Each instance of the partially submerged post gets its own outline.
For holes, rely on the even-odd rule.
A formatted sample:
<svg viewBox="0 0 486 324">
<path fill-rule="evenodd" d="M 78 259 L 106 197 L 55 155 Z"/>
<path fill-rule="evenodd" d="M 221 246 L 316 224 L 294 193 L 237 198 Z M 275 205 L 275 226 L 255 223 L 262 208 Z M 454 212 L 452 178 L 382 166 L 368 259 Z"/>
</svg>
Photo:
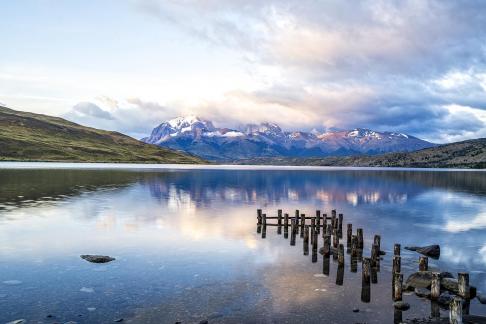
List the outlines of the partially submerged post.
<svg viewBox="0 0 486 324">
<path fill-rule="evenodd" d="M 321 212 L 320 210 L 316 210 L 316 219 L 317 233 L 320 234 L 321 218 Z"/>
<path fill-rule="evenodd" d="M 328 234 L 327 233 L 324 237 L 323 250 L 323 256 L 326 257 L 330 257 L 330 252 L 331 236 Z"/>
<path fill-rule="evenodd" d="M 362 286 L 361 297 L 361 301 L 365 303 L 369 303 L 370 301 L 371 294 L 370 281 L 371 270 L 370 259 L 368 258 L 363 258 L 362 265 Z"/>
<path fill-rule="evenodd" d="M 379 235 L 375 235 L 374 238 L 374 244 L 378 246 L 378 253 L 380 256 L 381 246 L 381 236 Z"/>
<path fill-rule="evenodd" d="M 377 268 L 379 264 L 379 249 L 377 245 L 373 243 L 371 253 L 371 257 L 372 267 Z"/>
<path fill-rule="evenodd" d="M 323 259 L 323 274 L 328 276 L 330 272 L 330 258 L 329 254 L 324 254 Z"/>
<path fill-rule="evenodd" d="M 303 253 L 304 255 L 308 255 L 309 253 L 309 226 L 306 225 L 304 230 L 303 247 Z"/>
<path fill-rule="evenodd" d="M 339 214 L 338 217 L 338 234 L 341 239 L 343 236 L 343 214 Z"/>
<path fill-rule="evenodd" d="M 296 237 L 296 219 L 292 219 L 291 222 L 291 234 L 290 245 L 293 246 L 295 245 Z"/>
<path fill-rule="evenodd" d="M 455 296 L 450 303 L 449 308 L 450 312 L 449 313 L 450 324 L 461 324 L 463 323 L 462 312 L 462 307 L 463 301 L 461 297 L 457 296 Z"/>
<path fill-rule="evenodd" d="M 288 234 L 289 220 L 289 216 L 286 212 L 284 215 L 284 238 L 288 239 Z"/>
<path fill-rule="evenodd" d="M 401 253 L 401 245 L 399 244 L 394 244 L 394 255 L 399 256 Z"/>
<path fill-rule="evenodd" d="M 401 301 L 402 299 L 402 292 L 403 278 L 403 274 L 401 273 L 395 273 L 394 276 L 394 286 L 393 293 L 394 291 L 393 300 L 396 301 Z"/>
<path fill-rule="evenodd" d="M 420 256 L 419 259 L 419 271 L 428 271 L 428 257 L 424 256 Z"/>
<path fill-rule="evenodd" d="M 335 227 L 333 230 L 333 246 L 336 250 L 338 248 L 339 242 L 338 230 Z"/>
<path fill-rule="evenodd" d="M 260 225 L 262 224 L 262 209 L 257 209 L 257 224 Z"/>
<path fill-rule="evenodd" d="M 348 224 L 347 225 L 347 243 L 348 249 L 350 248 L 352 235 L 352 224 L 350 223 Z"/>
<path fill-rule="evenodd" d="M 358 228 L 357 231 L 358 247 L 358 249 L 363 249 L 364 245 L 363 233 L 363 229 L 362 228 Z"/>
<path fill-rule="evenodd" d="M 353 235 L 351 239 L 351 257 L 356 258 L 358 257 L 358 240 L 356 235 Z"/>
<path fill-rule="evenodd" d="M 338 265 L 344 267 L 345 258 L 344 255 L 344 246 L 343 244 L 339 244 L 338 251 Z"/>
<path fill-rule="evenodd" d="M 401 257 L 399 256 L 395 256 L 393 257 L 392 272 L 392 298 L 395 294 L 394 290 L 395 288 L 395 274 L 400 273 L 401 273 Z"/>
<path fill-rule="evenodd" d="M 323 236 L 324 238 L 324 236 L 327 232 L 327 214 L 323 214 L 323 226 L 322 224 L 323 231 L 322 229 Z"/>
<path fill-rule="evenodd" d="M 318 244 L 318 237 L 317 233 L 314 228 L 313 234 L 312 247 L 312 261 L 313 263 L 317 262 Z"/>
<path fill-rule="evenodd" d="M 278 226 L 281 226 L 282 224 L 282 209 L 278 209 L 277 213 L 278 221 Z"/>
<path fill-rule="evenodd" d="M 344 281 L 344 264 L 342 265 L 338 265 L 336 277 L 336 285 L 342 286 Z"/>
<path fill-rule="evenodd" d="M 316 229 L 316 225 L 315 220 L 313 217 L 311 220 L 311 229 L 312 233 L 316 232 L 317 233 Z M 312 240 L 311 242 L 313 243 L 314 236 L 313 238 L 312 236 Z"/>
<path fill-rule="evenodd" d="M 262 236 L 261 236 L 263 239 L 266 238 L 266 229 L 267 225 L 266 218 L 266 214 L 262 214 Z"/>
<path fill-rule="evenodd" d="M 458 295 L 466 300 L 470 298 L 470 294 L 469 277 L 469 273 L 461 272 L 459 273 L 458 274 Z"/>
<path fill-rule="evenodd" d="M 304 234 L 305 233 L 303 233 L 306 221 L 306 217 L 305 214 L 301 214 L 301 218 L 300 233 L 300 237 L 302 238 Z"/>
<path fill-rule="evenodd" d="M 431 285 L 431 294 L 430 296 L 431 300 L 438 300 L 441 290 L 441 282 L 440 273 L 436 272 L 433 272 L 432 274 Z"/>
</svg>

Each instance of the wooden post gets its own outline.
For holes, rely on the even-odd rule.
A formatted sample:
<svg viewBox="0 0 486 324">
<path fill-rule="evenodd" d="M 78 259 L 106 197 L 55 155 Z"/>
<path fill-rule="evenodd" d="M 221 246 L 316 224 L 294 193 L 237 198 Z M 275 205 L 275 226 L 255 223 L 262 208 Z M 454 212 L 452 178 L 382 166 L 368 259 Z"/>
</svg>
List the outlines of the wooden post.
<svg viewBox="0 0 486 324">
<path fill-rule="evenodd" d="M 357 231 L 358 245 L 358 249 L 363 249 L 364 247 L 363 230 L 362 228 L 358 228 Z"/>
<path fill-rule="evenodd" d="M 399 244 L 394 244 L 394 255 L 399 256 L 400 256 L 401 245 Z"/>
<path fill-rule="evenodd" d="M 331 224 L 333 229 L 336 228 L 337 228 L 336 214 L 336 210 L 332 210 L 331 215 Z"/>
<path fill-rule="evenodd" d="M 328 253 L 328 255 L 324 254 L 323 261 L 323 274 L 328 276 L 330 272 L 330 258 Z"/>
<path fill-rule="evenodd" d="M 395 256 L 393 257 L 392 270 L 392 298 L 395 294 L 394 292 L 395 286 L 395 274 L 397 273 L 401 273 L 401 257 L 399 256 Z"/>
<path fill-rule="evenodd" d="M 289 215 L 290 214 L 286 213 L 284 215 L 284 238 L 288 239 L 288 235 L 289 219 Z"/>
<path fill-rule="evenodd" d="M 373 243 L 371 253 L 371 257 L 372 267 L 377 268 L 379 261 L 379 252 L 378 247 L 375 243 L 374 245 Z"/>
<path fill-rule="evenodd" d="M 339 242 L 339 237 L 337 231 L 338 231 L 335 227 L 333 230 L 333 246 L 336 250 L 338 248 Z"/>
<path fill-rule="evenodd" d="M 265 226 L 266 226 L 266 214 L 263 214 L 262 217 L 262 225 Z"/>
<path fill-rule="evenodd" d="M 455 296 L 450 303 L 449 308 L 450 312 L 449 313 L 450 324 L 461 324 L 463 323 L 462 308 L 463 301 L 461 297 L 457 296 Z"/>
<path fill-rule="evenodd" d="M 266 238 L 266 224 L 267 226 L 266 218 L 266 214 L 262 214 L 262 239 Z"/>
<path fill-rule="evenodd" d="M 303 233 L 306 221 L 306 217 L 305 214 L 301 214 L 301 216 L 300 235 L 301 239 L 303 237 L 304 233 Z"/>
<path fill-rule="evenodd" d="M 356 258 L 358 257 L 358 240 L 356 235 L 352 235 L 351 242 L 351 257 Z"/>
<path fill-rule="evenodd" d="M 309 226 L 306 225 L 304 230 L 303 247 L 303 253 L 304 255 L 308 255 L 309 253 Z"/>
<path fill-rule="evenodd" d="M 358 266 L 358 258 L 356 257 L 350 256 L 350 272 L 355 273 L 357 272 Z"/>
<path fill-rule="evenodd" d="M 257 224 L 260 225 L 262 224 L 262 209 L 257 209 Z"/>
<path fill-rule="evenodd" d="M 347 225 L 347 243 L 348 247 L 351 245 L 352 231 L 353 233 L 352 228 L 352 224 L 350 223 L 348 224 Z"/>
<path fill-rule="evenodd" d="M 440 307 L 438 302 L 434 300 L 431 300 L 431 316 L 429 316 L 433 319 L 437 319 L 440 318 Z"/>
<path fill-rule="evenodd" d="M 458 274 L 458 291 L 459 289 L 458 295 L 466 300 L 470 298 L 470 294 L 469 277 L 469 273 L 461 272 L 459 273 Z"/>
<path fill-rule="evenodd" d="M 313 238 L 312 245 L 312 261 L 313 263 L 317 262 L 318 244 L 318 237 L 317 233 L 314 228 L 314 230 L 312 234 Z"/>
<path fill-rule="evenodd" d="M 338 234 L 341 239 L 343 236 L 343 214 L 339 214 L 338 217 Z"/>
<path fill-rule="evenodd" d="M 436 272 L 433 272 L 432 274 L 431 285 L 431 294 L 430 296 L 431 300 L 438 300 L 439 297 L 441 292 L 441 282 L 440 273 Z"/>
<path fill-rule="evenodd" d="M 338 265 L 343 266 L 344 266 L 345 259 L 344 254 L 344 246 L 343 244 L 339 244 L 338 253 Z"/>
<path fill-rule="evenodd" d="M 403 323 L 403 311 L 398 309 L 394 308 L 394 318 L 393 323 L 395 324 L 399 324 Z"/>
<path fill-rule="evenodd" d="M 370 284 L 371 274 L 371 262 L 370 258 L 363 258 L 362 265 L 362 280 L 363 284 Z"/>
<path fill-rule="evenodd" d="M 277 215 L 278 219 L 278 226 L 281 226 L 282 224 L 282 210 L 280 209 L 278 209 L 277 213 L 278 217 Z"/>
<path fill-rule="evenodd" d="M 401 273 L 395 273 L 394 276 L 394 290 L 393 288 L 394 293 L 393 300 L 396 301 L 401 301 L 402 299 L 402 290 L 403 278 L 403 274 Z"/>
<path fill-rule="evenodd" d="M 311 220 L 311 230 L 312 232 L 316 232 L 317 234 L 315 220 L 313 217 Z"/>
<path fill-rule="evenodd" d="M 341 286 L 343 285 L 344 277 L 344 265 L 338 265 L 336 277 L 336 285 Z"/>
<path fill-rule="evenodd" d="M 300 216 L 299 210 L 296 210 L 295 212 L 296 226 L 299 226 L 299 214 Z"/>
<path fill-rule="evenodd" d="M 428 257 L 424 256 L 420 256 L 419 259 L 419 271 L 428 271 Z"/>
<path fill-rule="evenodd" d="M 380 255 L 381 247 L 381 236 L 379 235 L 375 235 L 374 238 L 374 244 L 378 246 L 378 255 Z"/>
<path fill-rule="evenodd" d="M 296 220 L 295 218 L 291 220 L 291 234 L 290 245 L 293 246 L 296 244 L 296 227 Z"/>
<path fill-rule="evenodd" d="M 316 219 L 317 233 L 320 234 L 321 218 L 321 212 L 320 210 L 316 210 Z"/>
<path fill-rule="evenodd" d="M 332 224 L 327 224 L 326 234 L 332 235 Z"/>
<path fill-rule="evenodd" d="M 323 232 L 323 238 L 325 234 L 326 234 L 327 226 L 327 214 L 323 214 L 323 223 L 322 227 L 323 229 L 322 234 Z"/>
<path fill-rule="evenodd" d="M 324 238 L 323 249 L 323 256 L 326 257 L 330 257 L 330 252 L 331 236 L 328 234 L 326 234 Z"/>
<path fill-rule="evenodd" d="M 371 283 L 373 284 L 377 284 L 378 282 L 378 280 L 377 271 L 375 267 L 371 267 Z"/>
</svg>

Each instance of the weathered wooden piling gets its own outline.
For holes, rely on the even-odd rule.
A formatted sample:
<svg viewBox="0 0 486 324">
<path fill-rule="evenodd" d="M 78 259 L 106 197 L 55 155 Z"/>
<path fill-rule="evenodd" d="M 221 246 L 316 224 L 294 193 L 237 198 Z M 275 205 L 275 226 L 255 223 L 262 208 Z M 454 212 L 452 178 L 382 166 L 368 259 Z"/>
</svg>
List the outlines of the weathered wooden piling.
<svg viewBox="0 0 486 324">
<path fill-rule="evenodd" d="M 323 239 L 324 237 L 327 233 L 327 214 L 323 214 L 323 222 L 322 220 L 323 224 L 322 227 L 323 229 L 322 231 Z"/>
<path fill-rule="evenodd" d="M 381 236 L 379 235 L 375 235 L 374 238 L 374 244 L 378 246 L 378 253 L 380 256 L 381 246 Z"/>
<path fill-rule="evenodd" d="M 394 319 L 393 323 L 396 324 L 402 324 L 403 322 L 403 311 L 399 309 L 395 308 L 394 309 Z"/>
<path fill-rule="evenodd" d="M 313 238 L 312 243 L 312 262 L 315 263 L 317 262 L 318 246 L 318 235 L 314 228 L 314 230 L 312 234 Z"/>
<path fill-rule="evenodd" d="M 265 239 L 266 237 L 266 231 L 267 227 L 265 223 L 263 226 L 262 224 L 262 231 L 261 235 L 262 239 Z"/>
<path fill-rule="evenodd" d="M 356 257 L 350 256 L 350 272 L 355 273 L 357 272 L 358 266 L 358 258 Z"/>
<path fill-rule="evenodd" d="M 339 244 L 338 251 L 338 265 L 343 266 L 344 266 L 345 259 L 344 252 L 344 246 L 343 244 Z"/>
<path fill-rule="evenodd" d="M 349 223 L 347 225 L 347 244 L 348 248 L 350 248 L 352 235 L 354 235 L 351 233 L 353 233 L 352 229 L 352 225 L 353 224 Z"/>
<path fill-rule="evenodd" d="M 470 298 L 470 292 L 469 277 L 469 273 L 461 272 L 459 273 L 458 274 L 458 295 L 466 300 Z"/>
<path fill-rule="evenodd" d="M 356 235 L 352 235 L 351 242 L 351 257 L 356 258 L 358 257 L 358 240 Z"/>
<path fill-rule="evenodd" d="M 326 234 L 332 235 L 332 224 L 327 224 Z"/>
<path fill-rule="evenodd" d="M 333 246 L 336 250 L 338 248 L 339 242 L 338 230 L 335 227 L 333 230 Z"/>
<path fill-rule="evenodd" d="M 312 218 L 311 221 L 311 229 L 312 233 L 316 232 L 317 233 L 316 227 L 316 223 L 314 218 Z M 313 241 L 314 237 L 312 240 L 312 245 L 313 243 Z"/>
<path fill-rule="evenodd" d="M 262 225 L 258 224 L 257 227 L 257 234 L 260 234 L 262 229 Z"/>
<path fill-rule="evenodd" d="M 304 233 L 303 233 L 306 222 L 306 218 L 305 214 L 301 214 L 300 219 L 301 219 L 300 230 L 300 237 L 302 238 L 304 235 Z"/>
<path fill-rule="evenodd" d="M 324 255 L 323 258 L 323 274 L 328 276 L 330 272 L 330 256 L 328 255 Z"/>
<path fill-rule="evenodd" d="M 320 234 L 321 220 L 321 212 L 320 210 L 316 210 L 316 219 L 317 233 Z"/>
<path fill-rule="evenodd" d="M 440 273 L 436 272 L 433 272 L 432 274 L 431 285 L 431 294 L 430 296 L 431 300 L 438 300 L 439 297 L 441 292 L 441 282 Z"/>
<path fill-rule="evenodd" d="M 303 247 L 303 253 L 304 255 L 308 255 L 309 253 L 309 226 L 306 225 L 304 230 Z"/>
<path fill-rule="evenodd" d="M 336 210 L 332 210 L 331 215 L 331 224 L 333 229 L 336 228 L 337 228 Z"/>
<path fill-rule="evenodd" d="M 282 210 L 280 209 L 279 208 L 277 212 L 278 222 L 278 226 L 281 226 L 282 224 Z"/>
<path fill-rule="evenodd" d="M 266 226 L 267 219 L 266 218 L 266 214 L 262 214 L 262 225 Z"/>
<path fill-rule="evenodd" d="M 419 271 L 428 271 L 428 257 L 424 256 L 420 256 L 419 259 Z"/>
<path fill-rule="evenodd" d="M 284 238 L 287 239 L 288 237 L 289 218 L 289 214 L 287 213 L 285 213 L 284 216 Z"/>
<path fill-rule="evenodd" d="M 396 256 L 396 254 L 393 258 L 392 270 L 392 274 L 399 273 L 401 272 L 401 256 Z"/>
<path fill-rule="evenodd" d="M 296 237 L 296 220 L 295 218 L 291 220 L 291 234 L 290 245 L 293 246 L 295 245 Z"/>
<path fill-rule="evenodd" d="M 394 274 L 393 293 L 394 293 L 393 298 L 394 301 L 401 301 L 402 299 L 402 294 L 403 278 L 403 274 L 401 273 L 396 273 Z"/>
<path fill-rule="evenodd" d="M 364 247 L 363 228 L 362 230 L 362 228 L 358 228 L 357 231 L 358 247 L 358 249 L 363 249 Z"/>
<path fill-rule="evenodd" d="M 341 286 L 343 285 L 344 279 L 344 264 L 340 265 L 338 265 L 336 276 L 336 285 Z"/>
<path fill-rule="evenodd" d="M 371 257 L 372 267 L 376 268 L 378 266 L 379 260 L 379 250 L 378 245 L 374 244 L 372 246 L 371 253 Z"/>
<path fill-rule="evenodd" d="M 372 266 L 371 269 L 371 283 L 373 284 L 377 284 L 378 282 L 377 270 L 376 268 Z"/>
<path fill-rule="evenodd" d="M 362 265 L 362 280 L 363 284 L 370 284 L 371 276 L 371 262 L 370 258 L 363 258 Z"/>
<path fill-rule="evenodd" d="M 262 209 L 257 209 L 257 224 L 260 225 L 262 224 Z"/>
<path fill-rule="evenodd" d="M 326 257 L 330 257 L 331 246 L 331 236 L 328 234 L 327 233 L 324 237 L 323 250 L 323 256 Z"/>
<path fill-rule="evenodd" d="M 341 239 L 343 236 L 343 214 L 339 214 L 338 217 L 338 234 Z"/>
<path fill-rule="evenodd" d="M 299 218 L 300 214 L 299 210 L 296 210 L 295 213 L 296 226 L 299 226 Z"/>
<path fill-rule="evenodd" d="M 430 317 L 433 319 L 441 318 L 440 317 L 440 306 L 438 302 L 434 300 L 431 300 L 431 313 Z"/>
<path fill-rule="evenodd" d="M 458 296 L 455 296 L 452 300 L 449 305 L 449 319 L 451 324 L 462 324 L 463 322 L 462 310 L 463 306 L 462 307 L 463 302 L 462 298 Z"/>
<path fill-rule="evenodd" d="M 401 245 L 399 244 L 394 244 L 394 255 L 396 256 L 400 256 L 401 252 Z"/>
</svg>

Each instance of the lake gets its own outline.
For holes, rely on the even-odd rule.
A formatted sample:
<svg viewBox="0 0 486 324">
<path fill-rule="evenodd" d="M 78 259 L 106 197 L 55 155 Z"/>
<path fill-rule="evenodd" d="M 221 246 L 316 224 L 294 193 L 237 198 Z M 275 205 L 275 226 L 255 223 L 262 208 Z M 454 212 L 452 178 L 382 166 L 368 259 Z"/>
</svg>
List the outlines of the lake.
<svg viewBox="0 0 486 324">
<path fill-rule="evenodd" d="M 403 313 L 394 311 L 391 288 L 391 263 L 394 242 L 403 246 L 441 244 L 440 260 L 429 259 L 429 267 L 454 274 L 461 271 L 470 272 L 470 283 L 486 293 L 486 173 L 478 171 L 270 167 L 114 165 L 43 163 L 0 163 L 0 323 L 23 319 L 30 323 L 112 323 L 119 320 L 125 323 L 312 323 L 392 323 L 400 318 L 428 317 L 431 312 L 431 303 L 410 293 L 403 297 L 412 307 Z M 370 303 L 361 300 L 361 263 L 356 274 L 351 272 L 349 259 L 346 255 L 342 286 L 336 284 L 337 264 L 331 258 L 329 275 L 324 275 L 322 254 L 314 264 L 310 255 L 303 255 L 302 240 L 298 235 L 294 247 L 273 227 L 267 227 L 265 239 L 257 230 L 257 207 L 269 216 L 277 216 L 277 208 L 293 216 L 296 209 L 310 216 L 318 209 L 330 216 L 332 208 L 344 214 L 344 224 L 350 223 L 364 230 L 364 255 L 369 255 L 374 234 L 380 234 L 382 250 L 386 252 L 377 275 L 378 283 L 371 285 Z M 402 271 L 406 277 L 418 269 L 418 253 L 402 250 Z M 100 254 L 115 257 L 115 262 L 94 265 L 80 258 L 81 254 Z M 474 299 L 470 305 L 470 314 L 486 315 L 486 307 Z"/>
</svg>

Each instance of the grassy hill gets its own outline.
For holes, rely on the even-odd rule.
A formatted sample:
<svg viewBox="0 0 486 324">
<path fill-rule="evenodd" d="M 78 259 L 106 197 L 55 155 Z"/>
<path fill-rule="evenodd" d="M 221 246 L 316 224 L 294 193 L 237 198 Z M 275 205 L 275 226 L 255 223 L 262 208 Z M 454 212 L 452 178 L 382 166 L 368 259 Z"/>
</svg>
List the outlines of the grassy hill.
<svg viewBox="0 0 486 324">
<path fill-rule="evenodd" d="M 143 143 L 128 136 L 115 132 L 100 130 L 79 125 L 60 118 L 43 115 L 17 111 L 0 106 L 0 160 L 17 161 L 53 161 L 76 162 L 127 162 L 150 163 L 205 163 L 202 159 L 180 152 Z"/>
<path fill-rule="evenodd" d="M 234 162 L 238 164 L 257 164 L 280 165 L 299 165 L 322 166 L 342 166 L 377 167 L 404 167 L 427 168 L 475 168 L 482 169 L 486 168 L 486 137 L 480 139 L 470 140 L 442 145 L 435 147 L 407 153 L 391 153 L 373 156 L 325 157 L 327 158 L 280 158 L 258 159 L 239 161 Z"/>
</svg>

